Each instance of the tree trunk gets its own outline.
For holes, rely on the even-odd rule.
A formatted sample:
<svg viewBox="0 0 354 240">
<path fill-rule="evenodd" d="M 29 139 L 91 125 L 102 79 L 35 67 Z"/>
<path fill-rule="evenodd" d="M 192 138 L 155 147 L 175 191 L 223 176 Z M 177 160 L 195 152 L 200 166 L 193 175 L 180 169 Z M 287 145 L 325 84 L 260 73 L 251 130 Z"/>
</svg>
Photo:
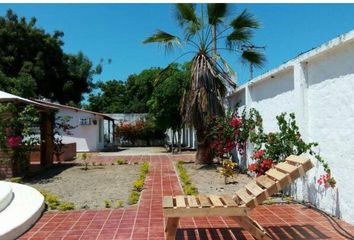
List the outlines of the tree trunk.
<svg viewBox="0 0 354 240">
<path fill-rule="evenodd" d="M 198 129 L 196 133 L 197 137 L 197 150 L 195 162 L 197 164 L 212 164 L 213 162 L 213 158 L 210 151 L 210 143 L 204 133 L 204 131 L 198 131 Z"/>
</svg>

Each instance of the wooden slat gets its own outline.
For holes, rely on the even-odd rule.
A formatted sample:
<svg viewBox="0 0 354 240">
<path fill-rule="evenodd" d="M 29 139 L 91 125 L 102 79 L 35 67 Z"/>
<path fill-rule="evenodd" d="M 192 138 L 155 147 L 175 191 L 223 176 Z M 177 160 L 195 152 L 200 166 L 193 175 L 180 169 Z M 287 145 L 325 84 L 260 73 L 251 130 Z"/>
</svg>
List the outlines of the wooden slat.
<svg viewBox="0 0 354 240">
<path fill-rule="evenodd" d="M 163 199 L 163 208 L 173 208 L 173 200 L 172 196 L 165 196 Z"/>
<path fill-rule="evenodd" d="M 187 198 L 187 200 L 189 207 L 194 208 L 199 207 L 198 203 L 195 196 L 188 195 Z"/>
<path fill-rule="evenodd" d="M 205 208 L 190 208 L 164 209 L 163 211 L 164 217 L 189 217 L 210 216 L 244 216 L 248 215 L 249 211 L 249 207 L 244 207 L 239 206 L 235 207 L 225 207 L 211 208 L 212 207 Z"/>
<path fill-rule="evenodd" d="M 208 196 L 211 202 L 214 207 L 222 207 L 224 206 L 222 202 L 221 202 L 219 197 L 215 195 L 210 195 Z"/>
<path fill-rule="evenodd" d="M 289 163 L 282 162 L 278 164 L 274 167 L 277 169 L 287 173 L 291 173 L 297 170 L 297 167 L 293 165 L 287 164 Z"/>
<path fill-rule="evenodd" d="M 229 207 L 234 207 L 238 206 L 238 205 L 234 199 L 233 200 L 232 196 L 228 195 L 222 195 L 221 198 L 222 200 L 225 204 L 226 205 Z"/>
<path fill-rule="evenodd" d="M 309 158 L 302 156 L 291 155 L 287 157 L 286 160 L 287 161 L 295 163 L 305 164 L 308 160 L 309 162 Z"/>
<path fill-rule="evenodd" d="M 211 205 L 208 199 L 205 195 L 200 195 L 196 196 L 198 197 L 200 204 L 202 207 L 210 207 Z"/>
<path fill-rule="evenodd" d="M 185 198 L 184 196 L 177 196 L 175 197 L 176 201 L 176 207 L 179 208 L 184 208 L 186 207 Z"/>
<path fill-rule="evenodd" d="M 265 188 L 269 188 L 275 185 L 275 181 L 271 179 L 264 175 L 263 175 L 261 176 L 260 176 L 256 178 L 256 182 L 258 183 Z"/>
<path fill-rule="evenodd" d="M 277 170 L 272 168 L 273 169 L 269 169 L 266 173 L 266 175 L 272 177 L 272 178 L 277 180 L 280 181 L 284 179 L 284 177 L 285 179 L 287 175 Z"/>
<path fill-rule="evenodd" d="M 246 190 L 247 189 L 241 188 L 243 189 L 238 190 L 236 193 L 237 196 L 246 204 L 253 200 L 253 196 L 249 194 Z"/>
<path fill-rule="evenodd" d="M 263 193 L 264 190 L 260 187 L 259 187 L 255 181 L 252 181 L 250 182 L 245 186 L 248 191 L 252 193 L 255 197 L 259 196 L 262 192 Z"/>
</svg>

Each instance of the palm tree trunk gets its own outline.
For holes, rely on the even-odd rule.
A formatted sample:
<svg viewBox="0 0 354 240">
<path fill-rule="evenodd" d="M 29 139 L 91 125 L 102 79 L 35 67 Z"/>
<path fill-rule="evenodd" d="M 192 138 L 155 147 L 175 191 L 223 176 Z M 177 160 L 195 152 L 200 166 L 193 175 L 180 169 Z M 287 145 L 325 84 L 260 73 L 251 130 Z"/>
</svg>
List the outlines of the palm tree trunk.
<svg viewBox="0 0 354 240">
<path fill-rule="evenodd" d="M 198 129 L 196 133 L 197 137 L 197 150 L 195 162 L 197 164 L 212 164 L 213 162 L 213 158 L 210 151 L 210 143 L 205 135 L 204 131 L 199 130 L 198 132 Z"/>
</svg>

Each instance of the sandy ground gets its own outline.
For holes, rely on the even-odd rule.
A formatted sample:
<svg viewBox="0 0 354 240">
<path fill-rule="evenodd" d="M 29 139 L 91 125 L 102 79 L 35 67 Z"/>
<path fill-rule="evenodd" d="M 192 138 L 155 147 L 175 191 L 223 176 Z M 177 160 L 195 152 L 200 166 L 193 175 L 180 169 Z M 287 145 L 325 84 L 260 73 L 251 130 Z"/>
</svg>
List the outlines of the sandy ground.
<svg viewBox="0 0 354 240">
<path fill-rule="evenodd" d="M 185 163 L 184 165 L 187 170 L 188 175 L 191 177 L 192 184 L 197 187 L 199 194 L 227 194 L 234 195 L 236 191 L 244 186 L 253 179 L 245 174 L 238 174 L 233 177 L 228 179 L 228 184 L 225 185 L 224 178 L 217 170 L 218 165 L 198 165 L 193 162 L 190 163 Z"/>
<path fill-rule="evenodd" d="M 90 166 L 89 170 L 85 171 L 82 166 L 70 166 L 65 164 L 49 170 L 43 174 L 26 181 L 25 184 L 36 188 L 37 189 L 44 189 L 53 194 L 58 195 L 60 200 L 72 202 L 75 204 L 75 209 L 88 208 L 104 208 L 104 200 L 109 200 L 113 201 L 113 207 L 115 206 L 117 200 L 123 200 L 126 206 L 134 181 L 138 178 L 140 165 L 129 164 L 127 165 L 122 165 Z"/>
</svg>

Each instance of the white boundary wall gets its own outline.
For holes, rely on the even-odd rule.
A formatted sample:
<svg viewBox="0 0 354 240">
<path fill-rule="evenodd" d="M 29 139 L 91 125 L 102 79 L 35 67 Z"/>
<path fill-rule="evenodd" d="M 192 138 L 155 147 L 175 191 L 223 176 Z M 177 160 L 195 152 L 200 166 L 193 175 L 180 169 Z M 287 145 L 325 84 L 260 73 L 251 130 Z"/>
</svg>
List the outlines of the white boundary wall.
<svg viewBox="0 0 354 240">
<path fill-rule="evenodd" d="M 240 102 L 241 107 L 256 108 L 262 115 L 265 132 L 278 131 L 275 117 L 283 112 L 294 112 L 303 138 L 308 142 L 319 142 L 318 152 L 329 162 L 333 175 L 337 181 L 337 186 L 333 189 L 326 189 L 315 182 L 323 172 L 323 168 L 319 163 L 315 163 L 315 168 L 310 171 L 307 179 L 298 180 L 292 187 L 292 191 L 296 199 L 309 201 L 318 207 L 349 222 L 354 225 L 354 189 L 353 185 L 354 179 L 354 30 L 314 49 L 254 79 L 237 89 L 229 98 L 229 106 L 233 107 L 236 102 Z"/>
</svg>

